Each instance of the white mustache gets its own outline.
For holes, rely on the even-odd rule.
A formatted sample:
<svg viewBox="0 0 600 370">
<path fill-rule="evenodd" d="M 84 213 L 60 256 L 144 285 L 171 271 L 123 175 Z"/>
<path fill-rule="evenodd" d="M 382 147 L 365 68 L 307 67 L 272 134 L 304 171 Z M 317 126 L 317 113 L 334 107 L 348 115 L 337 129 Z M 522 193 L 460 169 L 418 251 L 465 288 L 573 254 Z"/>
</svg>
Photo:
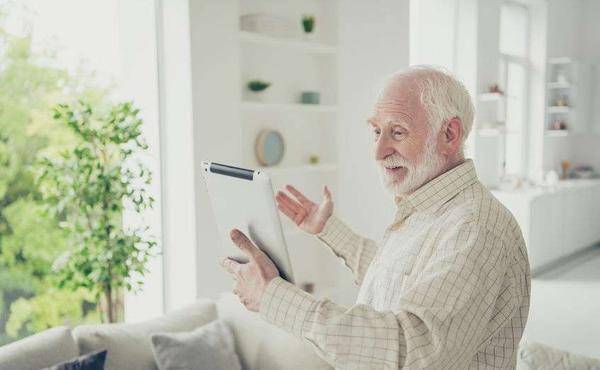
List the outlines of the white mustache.
<svg viewBox="0 0 600 370">
<path fill-rule="evenodd" d="M 397 167 L 401 166 L 404 167 L 411 168 L 411 163 L 399 155 L 400 154 L 395 153 L 386 157 L 382 160 L 379 161 L 380 166 L 385 167 Z"/>
</svg>

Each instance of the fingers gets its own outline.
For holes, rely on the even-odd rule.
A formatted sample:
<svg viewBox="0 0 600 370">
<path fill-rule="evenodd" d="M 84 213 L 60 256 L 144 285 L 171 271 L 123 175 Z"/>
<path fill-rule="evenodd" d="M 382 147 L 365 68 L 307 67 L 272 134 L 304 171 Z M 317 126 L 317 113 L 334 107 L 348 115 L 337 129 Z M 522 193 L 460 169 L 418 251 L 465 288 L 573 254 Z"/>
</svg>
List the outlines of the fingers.
<svg viewBox="0 0 600 370">
<path fill-rule="evenodd" d="M 286 185 L 286 189 L 301 203 L 304 205 L 310 205 L 314 202 L 311 201 L 298 190 L 291 185 Z"/>
<path fill-rule="evenodd" d="M 278 209 L 282 212 L 289 218 L 294 221 L 295 221 L 296 215 L 296 213 L 292 210 L 286 206 L 280 203 L 278 203 Z"/>
<path fill-rule="evenodd" d="M 300 212 L 300 211 L 304 209 L 302 205 L 291 198 L 286 194 L 280 191 L 277 194 L 276 199 L 278 203 L 282 203 L 285 204 L 289 208 L 296 213 Z"/>
<path fill-rule="evenodd" d="M 325 184 L 323 191 L 324 198 L 327 200 L 332 200 L 332 195 L 328 187 Z"/>
<path fill-rule="evenodd" d="M 236 277 L 239 275 L 241 264 L 235 261 L 228 258 L 224 258 L 221 262 L 221 264 L 228 272 L 232 274 Z"/>
<path fill-rule="evenodd" d="M 255 246 L 253 244 L 250 240 L 244 233 L 237 229 L 233 229 L 230 233 L 231 240 L 242 250 L 242 252 L 250 258 L 254 259 L 260 255 L 260 250 Z"/>
<path fill-rule="evenodd" d="M 292 221 L 298 225 L 303 222 L 307 215 L 308 214 L 306 209 L 290 198 L 285 194 L 280 192 L 278 195 L 278 208 L 288 216 Z"/>
<path fill-rule="evenodd" d="M 291 219 L 296 225 L 300 225 L 304 220 L 306 216 L 306 212 L 303 210 L 299 211 L 301 212 L 296 212 L 292 210 L 284 204 L 280 204 L 279 206 L 278 204 L 278 210 L 279 209 Z"/>
</svg>

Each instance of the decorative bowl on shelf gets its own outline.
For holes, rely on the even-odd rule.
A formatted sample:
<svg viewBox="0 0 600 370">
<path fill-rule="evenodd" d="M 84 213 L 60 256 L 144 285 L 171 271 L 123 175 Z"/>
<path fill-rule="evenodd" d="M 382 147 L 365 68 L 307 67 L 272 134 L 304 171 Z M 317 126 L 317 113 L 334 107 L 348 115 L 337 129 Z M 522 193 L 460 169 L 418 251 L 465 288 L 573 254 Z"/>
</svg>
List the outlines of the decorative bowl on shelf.
<svg viewBox="0 0 600 370">
<path fill-rule="evenodd" d="M 319 104 L 320 102 L 320 93 L 316 91 L 304 91 L 301 93 L 301 97 L 300 102 L 303 104 Z"/>
<path fill-rule="evenodd" d="M 265 96 L 266 91 L 272 83 L 257 79 L 248 81 L 247 85 L 246 85 L 249 92 L 249 96 L 250 100 L 255 101 L 266 101 L 266 94 Z"/>
<path fill-rule="evenodd" d="M 248 14 L 240 16 L 240 29 L 243 31 L 275 37 L 288 38 L 293 37 L 293 28 L 290 21 L 281 17 L 265 13 L 256 13 L 252 14 Z"/>
</svg>

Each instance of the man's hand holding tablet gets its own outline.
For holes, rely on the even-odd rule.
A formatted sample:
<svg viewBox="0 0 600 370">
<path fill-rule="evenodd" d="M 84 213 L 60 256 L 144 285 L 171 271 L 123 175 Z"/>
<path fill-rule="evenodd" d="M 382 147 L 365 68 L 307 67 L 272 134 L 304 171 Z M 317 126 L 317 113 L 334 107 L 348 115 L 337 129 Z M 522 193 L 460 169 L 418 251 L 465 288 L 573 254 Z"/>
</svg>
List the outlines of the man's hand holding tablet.
<svg viewBox="0 0 600 370">
<path fill-rule="evenodd" d="M 235 282 L 233 290 L 234 294 L 238 296 L 246 308 L 255 312 L 259 310 L 261 300 L 265 290 L 271 280 L 280 275 L 276 267 L 266 254 L 253 244 L 246 235 L 237 229 L 233 229 L 230 235 L 232 240 L 250 260 L 246 263 L 240 263 L 229 258 L 225 258 L 221 261 L 221 265 L 234 276 Z"/>
<path fill-rule="evenodd" d="M 259 311 L 261 301 L 268 284 L 275 278 L 280 275 L 275 265 L 264 252 L 254 245 L 244 233 L 237 229 L 232 229 L 230 235 L 232 240 L 249 259 L 248 263 L 240 263 L 230 258 L 225 258 L 221 261 L 221 265 L 234 276 L 235 283 L 233 291 L 248 310 Z M 276 200 L 279 210 L 283 213 L 301 229 L 308 233 L 315 235 L 322 231 L 325 224 L 333 212 L 333 203 L 331 193 L 325 185 L 323 192 L 323 198 L 320 204 L 313 202 L 290 184 L 286 186 L 292 197 L 281 191 L 277 193 Z"/>
</svg>

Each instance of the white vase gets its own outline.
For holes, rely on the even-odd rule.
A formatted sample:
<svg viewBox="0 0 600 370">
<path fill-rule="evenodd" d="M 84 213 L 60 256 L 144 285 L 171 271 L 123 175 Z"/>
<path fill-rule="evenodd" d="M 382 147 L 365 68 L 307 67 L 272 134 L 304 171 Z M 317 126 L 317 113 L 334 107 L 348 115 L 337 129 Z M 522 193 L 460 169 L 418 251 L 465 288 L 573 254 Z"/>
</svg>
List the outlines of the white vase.
<svg viewBox="0 0 600 370">
<path fill-rule="evenodd" d="M 314 31 L 309 33 L 305 32 L 303 34 L 303 40 L 306 41 L 310 42 L 314 42 L 316 38 L 315 33 Z"/>
<path fill-rule="evenodd" d="M 259 102 L 268 102 L 270 99 L 271 94 L 269 88 L 266 89 L 261 91 L 249 91 L 248 93 L 248 97 L 250 101 Z"/>
</svg>

